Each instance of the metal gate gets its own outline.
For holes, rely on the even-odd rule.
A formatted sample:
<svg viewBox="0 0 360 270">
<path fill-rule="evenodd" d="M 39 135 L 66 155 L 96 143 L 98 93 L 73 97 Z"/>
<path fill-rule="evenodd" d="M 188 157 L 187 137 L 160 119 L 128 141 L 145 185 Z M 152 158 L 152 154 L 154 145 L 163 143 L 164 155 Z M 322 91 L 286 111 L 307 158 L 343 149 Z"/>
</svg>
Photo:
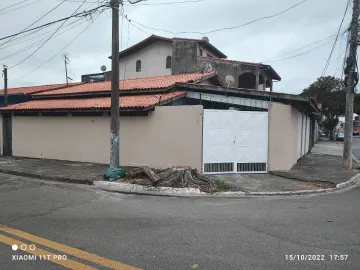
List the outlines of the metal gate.
<svg viewBox="0 0 360 270">
<path fill-rule="evenodd" d="M 204 110 L 203 141 L 203 171 L 205 174 L 224 173 L 263 173 L 267 172 L 268 150 L 268 112 L 221 110 Z"/>
</svg>

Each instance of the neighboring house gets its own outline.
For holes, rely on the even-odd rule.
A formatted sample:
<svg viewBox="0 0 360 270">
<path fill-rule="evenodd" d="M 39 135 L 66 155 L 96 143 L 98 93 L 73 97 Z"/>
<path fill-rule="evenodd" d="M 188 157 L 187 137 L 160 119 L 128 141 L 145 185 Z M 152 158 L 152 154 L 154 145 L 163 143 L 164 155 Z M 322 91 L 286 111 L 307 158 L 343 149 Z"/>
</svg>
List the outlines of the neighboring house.
<svg viewBox="0 0 360 270">
<path fill-rule="evenodd" d="M 71 83 L 67 84 L 65 83 L 63 84 L 42 85 L 36 86 L 23 87 L 13 88 L 9 88 L 7 92 L 8 94 L 8 104 L 15 104 L 20 103 L 31 100 L 31 95 L 33 94 L 40 93 L 45 91 L 49 91 L 59 89 L 73 86 L 81 84 L 82 83 Z M 0 90 L 0 107 L 4 107 L 4 90 Z"/>
<path fill-rule="evenodd" d="M 216 71 L 226 86 L 238 88 L 264 90 L 273 91 L 273 81 L 280 81 L 281 78 L 270 65 L 229 60 L 226 55 L 210 43 L 207 37 L 201 39 L 169 38 L 153 35 L 144 40 L 124 50 L 119 53 L 120 69 L 120 79 L 127 79 L 179 74 L 198 72 L 205 73 L 211 71 Z M 106 72 L 104 77 L 110 78 L 110 72 Z"/>
<path fill-rule="evenodd" d="M 205 173 L 264 173 L 270 170 L 288 170 L 305 154 L 311 150 L 317 138 L 317 125 L 316 120 L 319 110 L 314 100 L 294 95 L 225 87 L 215 70 L 203 74 L 199 72 L 142 78 L 120 81 L 120 165 L 147 165 L 153 167 L 191 166 Z M 90 83 L 32 94 L 30 101 L 1 108 L 2 114 L 8 116 L 10 120 L 0 137 L 4 143 L 4 150 L 16 156 L 104 163 L 109 163 L 110 132 L 111 83 L 106 81 Z"/>
</svg>

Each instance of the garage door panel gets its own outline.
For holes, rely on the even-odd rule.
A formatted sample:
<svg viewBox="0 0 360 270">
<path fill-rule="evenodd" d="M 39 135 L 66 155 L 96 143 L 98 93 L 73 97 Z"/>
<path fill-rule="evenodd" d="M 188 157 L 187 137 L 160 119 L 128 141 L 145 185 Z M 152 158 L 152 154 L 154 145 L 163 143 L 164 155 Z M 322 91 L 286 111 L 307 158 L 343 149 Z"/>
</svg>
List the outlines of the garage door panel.
<svg viewBox="0 0 360 270">
<path fill-rule="evenodd" d="M 231 129 L 234 125 L 234 121 L 233 112 L 231 111 L 223 111 L 216 110 L 212 111 L 209 111 L 205 114 L 207 115 L 204 119 L 204 124 L 207 128 L 212 129 Z"/>
<path fill-rule="evenodd" d="M 210 146 L 205 148 L 204 149 L 204 163 L 220 163 L 225 162 L 225 163 L 229 162 L 233 162 L 234 158 L 234 151 L 233 146 Z"/>
<path fill-rule="evenodd" d="M 253 147 L 255 146 L 241 146 L 235 148 L 235 158 L 237 162 L 237 163 L 262 162 L 267 162 L 267 151 L 261 146 Z"/>
<path fill-rule="evenodd" d="M 235 144 L 237 146 L 244 146 L 248 145 L 253 146 L 265 146 L 267 145 L 268 135 L 267 137 L 267 132 L 259 130 L 258 131 L 252 130 L 238 130 L 236 131 Z"/>
<path fill-rule="evenodd" d="M 204 137 L 204 141 L 205 145 L 211 146 L 215 146 L 220 145 L 229 146 L 233 145 L 234 141 L 234 131 L 231 129 L 212 129 L 214 130 L 209 130 L 207 136 Z"/>
<path fill-rule="evenodd" d="M 203 150 L 203 165 L 204 173 L 233 172 L 239 173 L 250 172 L 267 172 L 268 143 L 268 112 L 262 112 L 229 111 L 215 110 L 204 110 Z"/>
</svg>

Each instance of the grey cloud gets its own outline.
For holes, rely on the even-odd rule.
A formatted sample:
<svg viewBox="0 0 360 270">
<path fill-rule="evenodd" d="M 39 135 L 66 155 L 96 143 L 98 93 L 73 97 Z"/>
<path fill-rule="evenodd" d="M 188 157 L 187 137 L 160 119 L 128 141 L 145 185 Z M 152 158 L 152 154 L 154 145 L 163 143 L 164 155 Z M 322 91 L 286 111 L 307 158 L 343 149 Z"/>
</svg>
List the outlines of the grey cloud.
<svg viewBox="0 0 360 270">
<path fill-rule="evenodd" d="M 275 18 L 260 21 L 242 28 L 207 34 L 213 44 L 226 54 L 230 59 L 256 62 L 284 57 L 283 54 L 312 42 L 331 35 L 336 32 L 343 14 L 347 0 L 310 0 L 296 8 Z M 260 17 L 271 15 L 300 2 L 300 0 L 207 0 L 197 3 L 178 4 L 158 6 L 125 6 L 125 13 L 131 19 L 153 27 L 168 29 L 175 32 L 180 31 L 208 31 L 218 28 L 239 25 Z M 107 58 L 111 51 L 111 25 L 110 12 L 106 11 L 107 15 L 103 14 L 72 44 L 65 50 L 69 55 L 71 62 L 69 66 L 69 75 L 79 81 L 81 74 L 99 72 L 102 64 L 111 67 L 110 62 Z M 282 77 L 282 81 L 275 84 L 275 90 L 291 93 L 298 93 L 313 81 L 320 76 L 331 48 L 332 43 L 305 55 L 292 59 L 271 64 Z M 0 28 L 0 37 L 20 30 L 55 6 L 59 2 L 54 0 L 40 2 L 31 8 L 24 9 L 0 17 L 0 21 L 5 22 L 5 27 Z M 84 24 L 56 38 L 48 43 L 34 56 L 20 66 L 8 71 L 10 76 L 14 78 L 24 74 L 41 64 L 58 51 L 86 25 Z M 13 82 L 13 86 L 65 82 L 64 65 L 60 55 L 42 68 L 21 80 Z M 130 25 L 128 37 L 128 24 L 125 19 L 122 29 L 122 43 L 124 48 L 144 39 L 147 35 Z M 61 8 L 40 22 L 42 23 L 69 15 L 80 3 L 67 3 Z M 340 42 L 335 50 L 327 75 L 333 75 L 337 67 L 340 49 Z M 31 43 L 25 43 L 18 46 L 0 51 L 0 58 L 26 46 Z M 28 54 L 24 53 L 9 59 L 2 64 L 12 65 L 24 58 Z M 175 35 L 162 32 L 143 29 L 148 33 L 171 37 Z M 184 34 L 176 36 L 202 38 L 200 34 Z M 150 0 L 145 3 L 159 3 L 167 0 Z M 351 8 L 344 23 L 349 24 Z M 1 1 L 0 8 L 9 2 Z M 345 51 L 344 43 L 341 50 Z"/>
</svg>

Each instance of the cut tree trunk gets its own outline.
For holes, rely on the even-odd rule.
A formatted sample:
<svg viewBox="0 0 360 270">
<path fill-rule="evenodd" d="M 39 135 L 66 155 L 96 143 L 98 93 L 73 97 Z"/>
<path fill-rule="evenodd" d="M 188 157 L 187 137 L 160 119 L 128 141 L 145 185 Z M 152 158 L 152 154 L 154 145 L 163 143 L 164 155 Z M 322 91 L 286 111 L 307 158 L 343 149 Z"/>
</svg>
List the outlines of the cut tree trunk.
<svg viewBox="0 0 360 270">
<path fill-rule="evenodd" d="M 145 166 L 137 168 L 139 169 L 136 174 L 145 173 L 154 186 L 179 187 L 189 187 L 198 188 L 204 192 L 210 192 L 215 188 L 210 178 L 206 176 L 199 173 L 196 169 L 187 167 L 182 168 L 177 167 L 173 167 L 164 170 L 158 173 L 154 172 L 150 167 Z"/>
</svg>

